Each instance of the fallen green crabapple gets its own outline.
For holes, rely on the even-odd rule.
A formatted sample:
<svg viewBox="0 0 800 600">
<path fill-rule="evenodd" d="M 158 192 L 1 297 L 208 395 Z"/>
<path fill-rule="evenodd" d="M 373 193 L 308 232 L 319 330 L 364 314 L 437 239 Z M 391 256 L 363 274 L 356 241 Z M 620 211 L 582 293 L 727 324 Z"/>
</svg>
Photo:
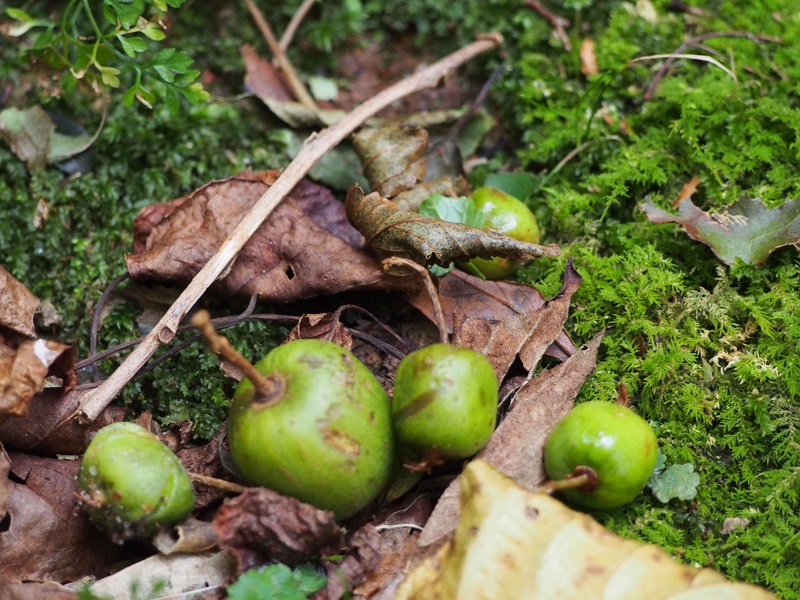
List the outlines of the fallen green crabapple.
<svg viewBox="0 0 800 600">
<path fill-rule="evenodd" d="M 395 445 L 389 398 L 373 374 L 350 352 L 331 342 L 317 339 L 298 339 L 279 346 L 254 365 L 259 382 L 245 377 L 234 392 L 228 424 L 228 440 L 233 461 L 241 476 L 253 484 L 266 487 L 335 513 L 337 519 L 347 518 L 365 507 L 385 489 L 395 471 Z"/>
<path fill-rule="evenodd" d="M 482 228 L 527 242 L 535 244 L 540 243 L 540 232 L 536 218 L 527 206 L 516 198 L 498 189 L 490 187 L 482 187 L 475 190 L 471 197 L 475 206 L 484 216 L 484 224 Z M 523 264 L 516 260 L 498 257 L 488 259 L 476 258 L 469 262 L 476 268 L 488 279 L 499 279 L 507 276 Z"/>
<path fill-rule="evenodd" d="M 439 343 L 422 348 L 409 354 L 401 361 L 396 373 L 393 401 L 393 420 L 399 443 L 424 458 L 434 453 L 443 460 L 456 460 L 472 456 L 485 446 L 494 431 L 498 401 L 498 386 L 495 372 L 487 358 L 474 350 L 454 345 Z"/>
<path fill-rule="evenodd" d="M 653 430 L 647 422 L 628 408 L 615 403 L 602 401 L 589 401 L 575 407 L 554 427 L 545 444 L 545 464 L 548 477 L 556 482 L 584 476 L 587 482 L 580 487 L 560 490 L 564 497 L 577 504 L 594 509 L 607 509 L 621 506 L 631 501 L 643 490 L 654 470 L 658 454 L 657 438 Z"/>
<path fill-rule="evenodd" d="M 83 457 L 78 476 L 78 482 L 82 491 L 81 500 L 92 521 L 111 535 L 112 539 L 120 543 L 131 539 L 145 540 L 151 538 L 161 526 L 168 526 L 184 519 L 192 510 L 195 500 L 194 488 L 181 462 L 176 455 L 153 434 L 135 423 L 121 422 L 105 426 L 94 436 Z"/>
</svg>

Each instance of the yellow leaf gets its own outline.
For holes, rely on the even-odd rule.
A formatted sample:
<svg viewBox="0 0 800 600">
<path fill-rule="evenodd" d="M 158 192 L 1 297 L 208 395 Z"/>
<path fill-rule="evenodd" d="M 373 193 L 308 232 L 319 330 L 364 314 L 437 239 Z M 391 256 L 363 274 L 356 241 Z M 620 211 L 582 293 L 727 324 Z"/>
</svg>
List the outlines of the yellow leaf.
<svg viewBox="0 0 800 600">
<path fill-rule="evenodd" d="M 416 566 L 399 588 L 396 600 L 696 600 L 712 598 L 718 600 L 764 600 L 776 598 L 770 592 L 753 585 L 730 582 L 712 569 L 697 569 L 680 564 L 658 547 L 624 539 L 607 530 L 588 515 L 574 511 L 547 495 L 528 491 L 501 474 L 485 461 L 473 460 L 461 476 L 461 518 L 454 537 L 435 554 Z"/>
</svg>

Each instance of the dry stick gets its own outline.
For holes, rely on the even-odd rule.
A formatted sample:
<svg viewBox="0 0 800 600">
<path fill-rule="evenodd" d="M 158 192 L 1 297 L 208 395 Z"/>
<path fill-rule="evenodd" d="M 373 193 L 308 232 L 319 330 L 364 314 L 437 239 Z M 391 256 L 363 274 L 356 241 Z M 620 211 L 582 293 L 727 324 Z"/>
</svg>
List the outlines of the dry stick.
<svg viewBox="0 0 800 600">
<path fill-rule="evenodd" d="M 571 43 L 565 29 L 571 25 L 570 21 L 555 14 L 537 0 L 526 0 L 526 4 L 536 12 L 549 21 L 554 30 L 555 37 L 564 45 L 565 50 L 572 51 Z"/>
<path fill-rule="evenodd" d="M 108 405 L 130 379 L 138 372 L 161 345 L 172 340 L 181 320 L 208 288 L 228 267 L 241 249 L 274 209 L 308 172 L 318 160 L 377 112 L 411 93 L 435 86 L 447 73 L 473 58 L 498 46 L 503 41 L 499 33 L 484 37 L 436 62 L 432 65 L 393 85 L 361 104 L 336 124 L 309 136 L 299 153 L 252 208 L 166 312 L 154 328 L 102 385 L 84 396 L 75 414 L 82 421 L 93 421 Z"/>
<path fill-rule="evenodd" d="M 304 0 L 303 4 L 298 8 L 284 32 L 281 38 L 279 45 L 280 50 L 285 53 L 290 45 L 297 30 L 300 24 L 316 1 L 317 0 Z"/>
<path fill-rule="evenodd" d="M 285 54 L 280 47 L 271 27 L 253 0 L 245 0 L 245 3 L 270 48 L 271 51 L 280 68 L 286 77 L 289 84 L 298 101 L 308 108 L 316 111 L 318 107 Z"/>
<path fill-rule="evenodd" d="M 246 486 L 225 480 L 196 473 L 188 472 L 189 477 L 193 482 L 200 483 L 207 486 L 233 493 L 243 493 L 248 489 Z"/>
</svg>

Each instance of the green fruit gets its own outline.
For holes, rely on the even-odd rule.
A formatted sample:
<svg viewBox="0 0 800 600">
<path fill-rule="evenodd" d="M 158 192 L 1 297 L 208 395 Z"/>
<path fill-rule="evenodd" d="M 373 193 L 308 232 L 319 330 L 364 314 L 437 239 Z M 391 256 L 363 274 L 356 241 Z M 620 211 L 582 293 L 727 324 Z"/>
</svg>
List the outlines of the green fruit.
<svg viewBox="0 0 800 600">
<path fill-rule="evenodd" d="M 393 419 L 399 442 L 404 446 L 425 456 L 434 451 L 445 460 L 455 460 L 474 455 L 487 443 L 495 428 L 498 399 L 498 383 L 493 367 L 483 355 L 468 348 L 445 344 L 434 344 L 411 353 L 402 360 L 396 372 L 393 402 Z"/>
<path fill-rule="evenodd" d="M 657 437 L 648 423 L 628 408 L 614 403 L 601 401 L 591 401 L 575 406 L 555 427 L 545 443 L 545 465 L 548 476 L 555 481 L 571 476 L 576 468 L 587 467 L 597 475 L 597 481 L 593 489 L 581 488 L 561 491 L 567 499 L 589 508 L 602 509 L 618 507 L 631 501 L 641 492 L 654 471 L 658 452 Z"/>
<path fill-rule="evenodd" d="M 519 240 L 536 244 L 540 243 L 540 234 L 538 224 L 534 215 L 526 205 L 516 198 L 498 189 L 489 187 L 483 187 L 475 190 L 471 197 L 476 207 L 484 216 L 484 228 Z M 470 263 L 475 267 L 488 279 L 497 279 L 505 277 L 510 274 L 524 263 L 519 261 L 506 258 L 495 257 L 490 259 L 475 258 Z"/>
<path fill-rule="evenodd" d="M 385 488 L 394 472 L 395 449 L 388 396 L 372 373 L 351 353 L 331 342 L 314 339 L 298 339 L 277 347 L 256 364 L 255 368 L 266 377 L 272 389 L 258 393 L 250 379 L 243 379 L 235 391 L 230 412 L 228 435 L 230 450 L 235 466 L 246 480 L 291 496 L 320 508 L 333 511 L 338 519 L 349 517 L 366 506 Z"/>
<path fill-rule="evenodd" d="M 114 423 L 103 428 L 94 436 L 83 457 L 78 476 L 78 482 L 83 492 L 82 499 L 92 521 L 109 532 L 114 540 L 120 542 L 131 539 L 147 539 L 153 536 L 160 526 L 167 526 L 178 522 L 188 516 L 194 506 L 195 498 L 194 488 L 181 462 L 175 454 L 154 435 L 142 427 L 133 423 Z"/>
</svg>

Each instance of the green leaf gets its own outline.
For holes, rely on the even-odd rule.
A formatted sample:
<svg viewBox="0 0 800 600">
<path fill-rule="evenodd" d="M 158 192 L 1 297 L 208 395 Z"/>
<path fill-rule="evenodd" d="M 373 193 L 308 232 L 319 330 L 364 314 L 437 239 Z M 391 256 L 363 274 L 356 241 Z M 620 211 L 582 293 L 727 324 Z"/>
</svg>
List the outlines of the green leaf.
<svg viewBox="0 0 800 600">
<path fill-rule="evenodd" d="M 497 188 L 516 198 L 524 201 L 527 198 L 534 192 L 538 190 L 543 180 L 542 176 L 532 174 L 525 172 L 517 172 L 513 173 L 500 173 L 488 174 L 482 186 Z"/>
<path fill-rule="evenodd" d="M 284 564 L 275 564 L 260 569 L 247 571 L 233 584 L 227 589 L 229 600 L 306 600 L 309 594 L 316 592 L 324 586 L 326 581 L 325 577 L 317 573 L 312 565 L 301 565 L 294 571 Z"/>
<path fill-rule="evenodd" d="M 143 34 L 150 39 L 156 41 L 160 41 L 164 40 L 166 36 L 164 32 L 157 24 L 149 23 L 142 31 Z"/>
<path fill-rule="evenodd" d="M 686 501 L 695 498 L 697 494 L 697 487 L 701 481 L 699 475 L 694 472 L 694 465 L 690 463 L 685 464 L 671 465 L 657 475 L 650 481 L 649 486 L 657 499 L 663 503 L 666 503 L 675 498 Z"/>
<path fill-rule="evenodd" d="M 449 197 L 439 194 L 433 194 L 422 202 L 418 210 L 419 214 L 432 218 L 457 223 L 462 223 L 478 229 L 484 225 L 485 218 L 483 213 L 477 209 L 471 199 L 463 196 L 459 197 Z"/>
<path fill-rule="evenodd" d="M 138 53 L 146 51 L 148 47 L 146 42 L 142 38 L 128 35 L 123 35 L 119 34 L 117 38 L 126 54 L 133 58 Z"/>
</svg>

